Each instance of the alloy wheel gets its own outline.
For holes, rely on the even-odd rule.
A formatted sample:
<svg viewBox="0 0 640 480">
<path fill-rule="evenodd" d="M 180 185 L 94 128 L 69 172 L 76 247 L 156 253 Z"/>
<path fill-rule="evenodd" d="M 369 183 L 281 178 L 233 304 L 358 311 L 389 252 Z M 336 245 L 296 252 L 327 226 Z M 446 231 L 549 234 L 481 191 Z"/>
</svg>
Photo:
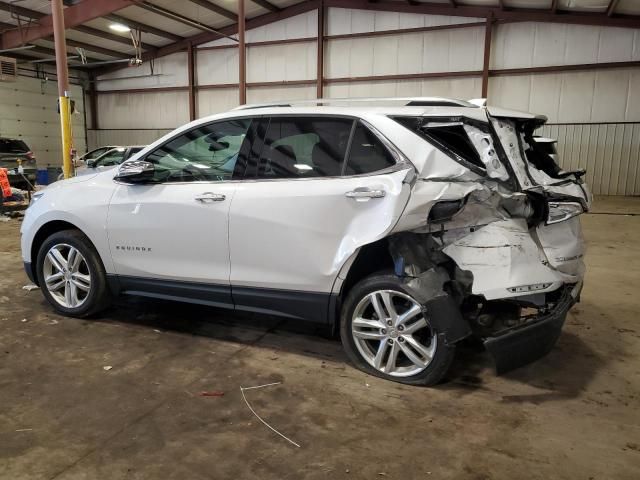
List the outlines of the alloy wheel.
<svg viewBox="0 0 640 480">
<path fill-rule="evenodd" d="M 415 375 L 425 370 L 431 362 L 437 347 L 437 336 L 430 326 L 423 307 L 408 295 L 394 290 L 379 290 L 368 294 L 357 305 L 353 314 L 351 328 L 355 345 L 366 362 L 379 371 L 391 376 L 404 377 Z"/>
<path fill-rule="evenodd" d="M 91 276 L 87 262 L 83 255 L 73 246 L 66 244 L 56 244 L 50 248 L 44 259 L 43 268 L 43 275 L 45 286 L 51 296 L 57 303 L 66 308 L 78 308 L 87 300 L 91 287 Z"/>
</svg>

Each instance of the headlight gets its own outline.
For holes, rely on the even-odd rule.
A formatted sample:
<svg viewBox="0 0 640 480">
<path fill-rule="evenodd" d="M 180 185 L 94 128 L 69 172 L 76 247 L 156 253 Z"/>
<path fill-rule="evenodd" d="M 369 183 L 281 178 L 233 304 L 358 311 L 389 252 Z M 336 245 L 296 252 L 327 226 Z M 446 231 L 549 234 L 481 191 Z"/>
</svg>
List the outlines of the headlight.
<svg viewBox="0 0 640 480">
<path fill-rule="evenodd" d="M 584 210 L 583 206 L 577 202 L 548 202 L 548 213 L 547 224 L 552 224 L 561 222 L 578 215 L 582 214 Z"/>
</svg>

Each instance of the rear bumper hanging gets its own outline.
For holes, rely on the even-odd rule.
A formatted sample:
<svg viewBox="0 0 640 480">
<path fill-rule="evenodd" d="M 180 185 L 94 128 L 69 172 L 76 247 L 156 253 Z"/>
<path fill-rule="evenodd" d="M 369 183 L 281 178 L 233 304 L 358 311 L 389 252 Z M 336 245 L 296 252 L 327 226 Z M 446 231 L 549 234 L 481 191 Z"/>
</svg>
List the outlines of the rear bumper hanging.
<svg viewBox="0 0 640 480">
<path fill-rule="evenodd" d="M 489 337 L 484 340 L 484 345 L 494 360 L 497 374 L 501 374 L 535 361 L 546 355 L 555 345 L 559 337 L 569 310 L 579 298 L 582 282 L 566 288 L 561 297 L 551 312 L 545 313 L 532 322 L 494 337 Z"/>
</svg>

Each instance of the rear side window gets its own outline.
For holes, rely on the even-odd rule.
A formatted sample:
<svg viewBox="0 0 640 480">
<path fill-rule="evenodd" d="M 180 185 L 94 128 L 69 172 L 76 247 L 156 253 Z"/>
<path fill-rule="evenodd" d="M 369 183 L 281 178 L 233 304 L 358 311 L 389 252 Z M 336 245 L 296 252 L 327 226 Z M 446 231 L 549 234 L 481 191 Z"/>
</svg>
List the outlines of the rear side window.
<svg viewBox="0 0 640 480">
<path fill-rule="evenodd" d="M 257 178 L 274 179 L 341 176 L 341 174 L 353 123 L 352 119 L 317 117 L 272 117 L 267 129 L 257 171 Z"/>
<path fill-rule="evenodd" d="M 29 152 L 29 148 L 27 146 L 24 142 L 20 140 L 8 139 L 0 139 L 0 153 L 25 153 Z"/>
<path fill-rule="evenodd" d="M 470 164 L 484 170 L 485 166 L 480 157 L 478 152 L 471 141 L 466 131 L 462 122 L 447 119 L 440 121 L 436 119 L 431 119 L 427 121 L 425 119 L 412 117 L 397 117 L 394 119 L 404 126 L 417 133 L 439 149 L 454 159 L 464 164 Z"/>
<path fill-rule="evenodd" d="M 354 175 L 372 173 L 395 165 L 395 160 L 389 151 L 376 136 L 365 126 L 360 122 L 358 122 L 353 138 L 345 171 L 345 175 Z"/>
</svg>

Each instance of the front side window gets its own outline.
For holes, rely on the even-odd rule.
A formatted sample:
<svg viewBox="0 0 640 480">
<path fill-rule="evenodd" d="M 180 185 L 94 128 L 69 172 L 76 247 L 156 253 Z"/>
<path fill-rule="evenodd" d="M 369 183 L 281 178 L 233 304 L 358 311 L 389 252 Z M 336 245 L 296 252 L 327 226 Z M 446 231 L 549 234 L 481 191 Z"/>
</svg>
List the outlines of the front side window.
<svg viewBox="0 0 640 480">
<path fill-rule="evenodd" d="M 245 143 L 247 132 L 251 123 L 251 119 L 236 119 L 201 126 L 181 135 L 158 148 L 146 156 L 145 160 L 155 165 L 152 182 L 216 181 L 228 180 L 232 178 L 237 160 Z"/>
<path fill-rule="evenodd" d="M 310 117 L 272 117 L 266 132 L 265 139 L 256 174 L 258 178 L 273 179 L 341 176 L 341 174 L 352 128 L 353 120 L 344 118 Z"/>
</svg>

